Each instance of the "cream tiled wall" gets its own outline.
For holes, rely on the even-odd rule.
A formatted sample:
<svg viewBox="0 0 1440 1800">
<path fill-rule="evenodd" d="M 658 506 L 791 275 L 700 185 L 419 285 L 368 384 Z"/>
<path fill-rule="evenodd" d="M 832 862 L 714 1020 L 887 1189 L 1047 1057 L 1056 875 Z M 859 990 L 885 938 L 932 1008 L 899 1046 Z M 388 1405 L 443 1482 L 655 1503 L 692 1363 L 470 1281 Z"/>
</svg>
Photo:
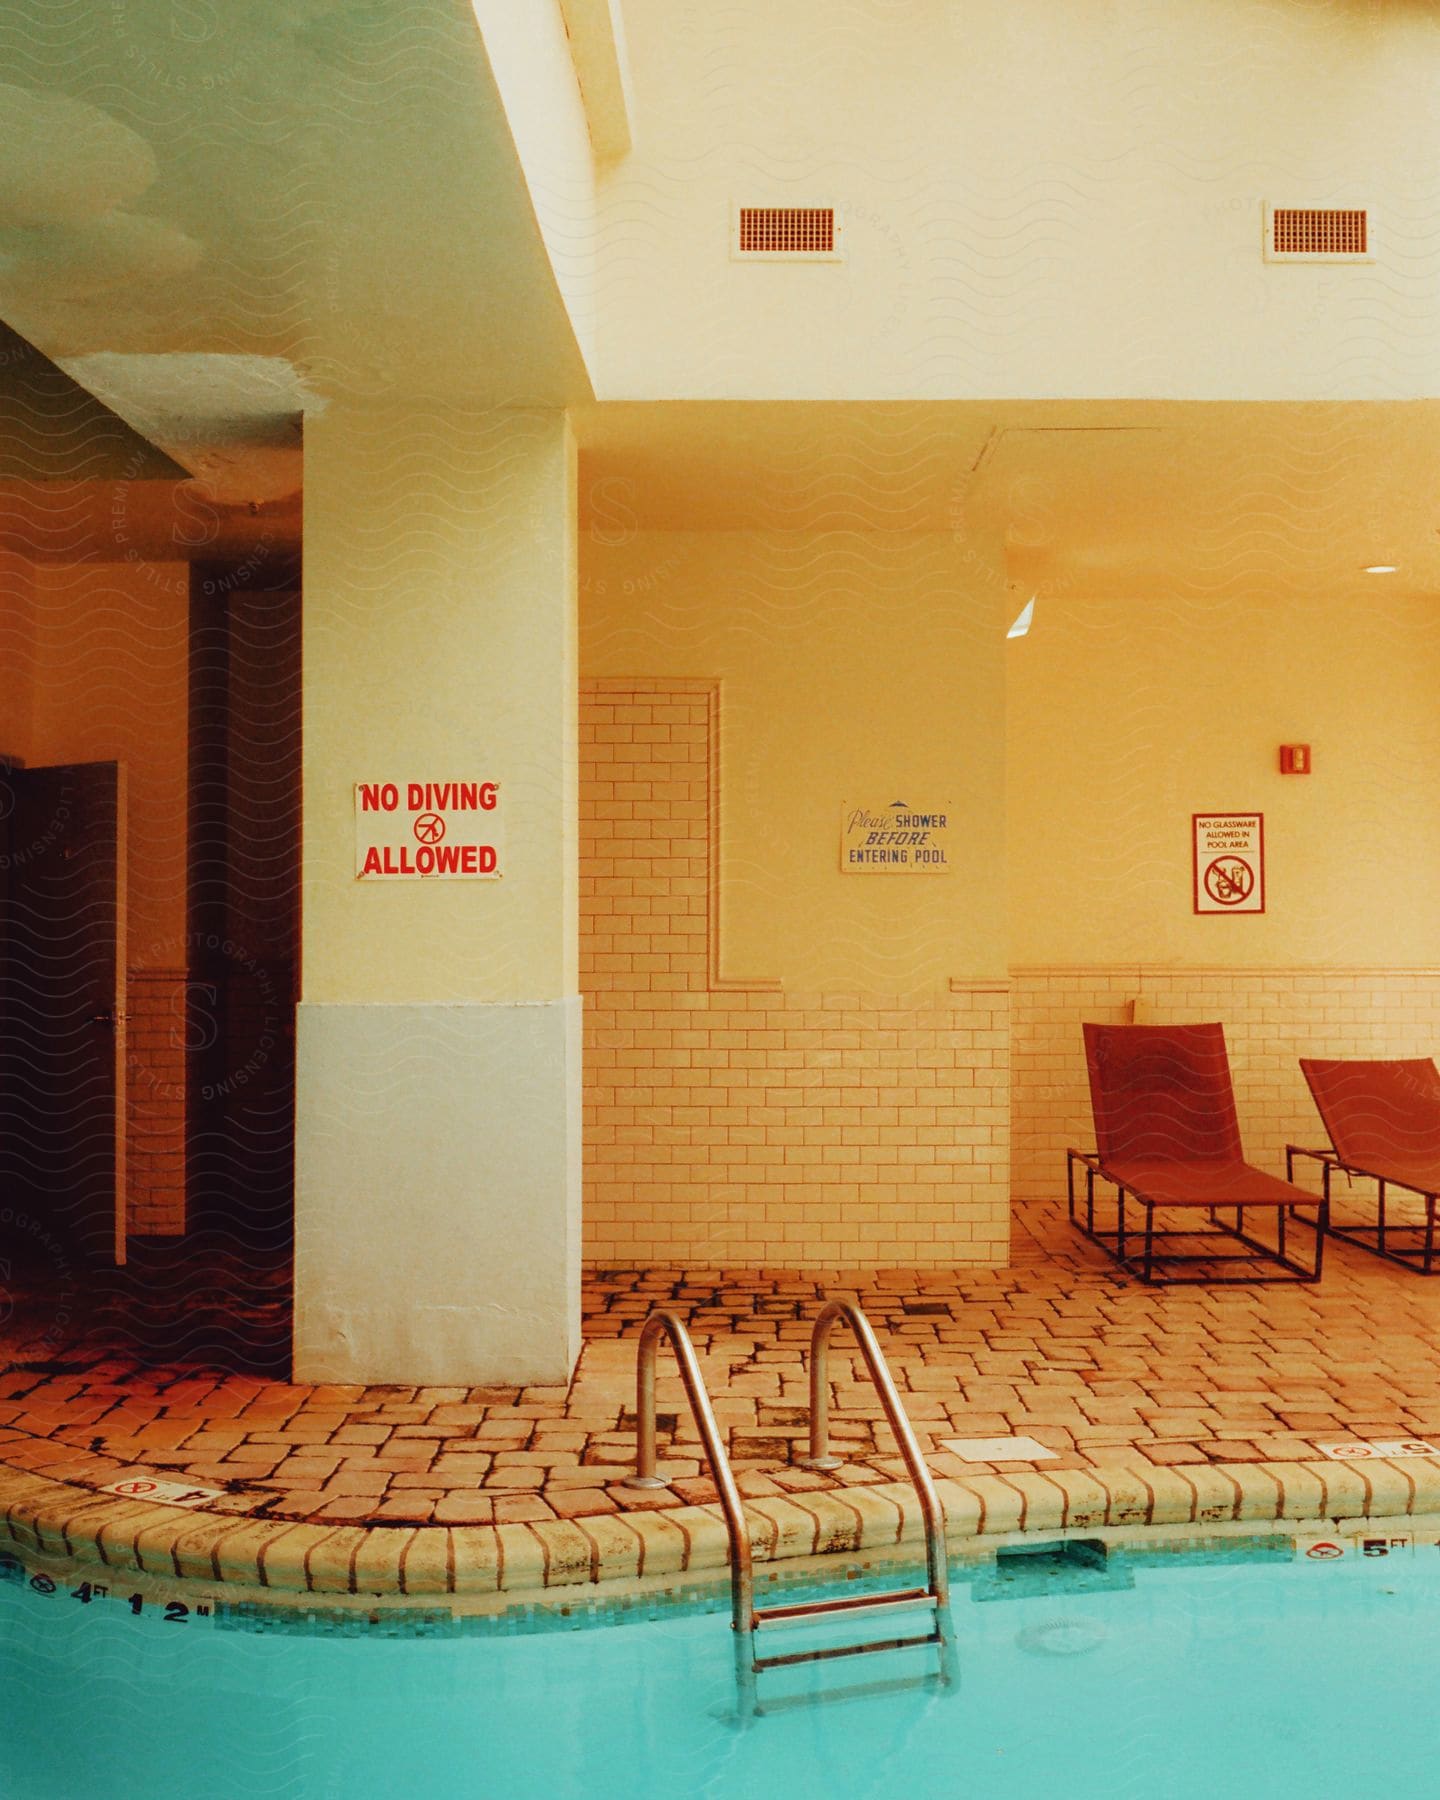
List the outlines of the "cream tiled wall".
<svg viewBox="0 0 1440 1800">
<path fill-rule="evenodd" d="M 1009 1251 L 1009 1204 L 1063 1193 L 1065 1147 L 1092 1141 L 1080 1024 L 1085 1020 L 1224 1023 L 1247 1155 L 1281 1173 L 1285 1143 L 1323 1141 L 1297 1061 L 1301 1055 L 1433 1055 L 1440 1040 L 1440 969 L 1180 969 L 1133 965 L 1017 967 L 1008 983 L 955 979 L 943 995 L 786 992 L 774 975 L 722 973 L 717 838 L 719 788 L 716 684 L 702 682 L 602 680 L 581 684 L 581 977 L 585 1000 L 585 1256 L 606 1265 L 665 1261 L 707 1266 L 848 1267 L 1004 1263 Z"/>
<path fill-rule="evenodd" d="M 1297 1062 L 1302 1055 L 1364 1057 L 1434 1056 L 1440 1041 L 1440 969 L 1248 969 L 1174 970 L 1114 965 L 1099 967 L 1026 967 L 1012 971 L 1014 1196 L 1018 1202 L 1064 1193 L 1065 1148 L 1093 1144 L 1081 1022 L 1130 1023 L 1132 1001 L 1141 1000 L 1140 1022 L 1183 1023 L 1218 1020 L 1224 1025 L 1243 1141 L 1249 1159 L 1282 1175 L 1286 1142 L 1316 1145 L 1326 1141 Z"/>
<path fill-rule="evenodd" d="M 716 688 L 701 681 L 585 681 L 581 695 L 581 981 L 585 999 L 585 1254 L 602 1265 L 653 1261 L 803 1268 L 1003 1263 L 1008 1253 L 1008 996 L 1005 982 L 956 980 L 939 996 L 785 992 L 775 977 L 722 975 L 715 837 L 718 797 Z"/>
</svg>

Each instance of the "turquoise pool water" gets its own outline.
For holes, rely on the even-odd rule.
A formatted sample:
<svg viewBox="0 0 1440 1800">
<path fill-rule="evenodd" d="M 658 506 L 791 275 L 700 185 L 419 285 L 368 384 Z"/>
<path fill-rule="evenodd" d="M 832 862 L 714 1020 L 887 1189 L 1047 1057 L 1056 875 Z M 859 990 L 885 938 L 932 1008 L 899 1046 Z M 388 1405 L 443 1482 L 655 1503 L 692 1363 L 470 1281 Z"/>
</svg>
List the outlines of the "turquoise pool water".
<svg viewBox="0 0 1440 1800">
<path fill-rule="evenodd" d="M 1440 1794 L 1431 1692 L 1440 1661 L 1440 1550 L 1370 1560 L 1154 1562 L 1133 1567 L 1133 1585 L 996 1595 L 994 1582 L 957 1580 L 952 1600 L 959 1683 L 943 1691 L 927 1675 L 933 1650 L 819 1665 L 762 1678 L 770 1711 L 739 1727 L 726 1614 L 693 1612 L 594 1628 L 498 1635 L 465 1631 L 405 1638 L 248 1630 L 146 1604 L 136 1617 L 121 1592 L 87 1602 L 66 1586 L 36 1592 L 24 1578 L 0 1581 L 0 1793 L 8 1800 L 303 1797 L 630 1800 L 645 1796 L 704 1796 L 706 1800 L 1039 1799 L 1316 1797 L 1378 1791 L 1393 1800 Z"/>
</svg>

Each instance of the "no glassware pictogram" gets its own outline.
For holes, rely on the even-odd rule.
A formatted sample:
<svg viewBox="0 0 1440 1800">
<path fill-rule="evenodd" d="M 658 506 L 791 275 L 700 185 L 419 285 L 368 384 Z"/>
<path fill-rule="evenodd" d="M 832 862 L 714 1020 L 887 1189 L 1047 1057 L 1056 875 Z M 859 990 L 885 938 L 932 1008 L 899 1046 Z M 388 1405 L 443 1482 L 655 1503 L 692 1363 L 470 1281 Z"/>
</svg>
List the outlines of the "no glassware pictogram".
<svg viewBox="0 0 1440 1800">
<path fill-rule="evenodd" d="M 1259 813 L 1192 814 L 1193 900 L 1195 914 L 1261 913 L 1265 912 L 1263 818 Z"/>
<path fill-rule="evenodd" d="M 1253 890 L 1255 880 L 1254 869 L 1242 858 L 1233 856 L 1214 859 L 1207 867 L 1204 876 L 1205 891 L 1220 905 L 1228 907 L 1241 904 Z"/>
</svg>

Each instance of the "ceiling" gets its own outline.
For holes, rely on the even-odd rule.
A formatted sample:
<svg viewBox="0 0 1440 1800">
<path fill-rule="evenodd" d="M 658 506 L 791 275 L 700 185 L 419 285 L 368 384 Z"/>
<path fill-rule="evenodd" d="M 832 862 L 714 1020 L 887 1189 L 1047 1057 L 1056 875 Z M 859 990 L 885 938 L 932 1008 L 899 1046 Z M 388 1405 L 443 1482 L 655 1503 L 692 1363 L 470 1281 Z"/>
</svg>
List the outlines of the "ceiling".
<svg viewBox="0 0 1440 1800">
<path fill-rule="evenodd" d="M 238 543 L 258 519 L 298 534 L 302 410 L 393 393 L 468 404 L 572 405 L 582 453 L 582 521 L 596 544 L 633 529 L 939 531 L 1003 559 L 1012 579 L 1055 591 L 1153 596 L 1158 585 L 1196 592 L 1356 581 L 1367 562 L 1398 563 L 1394 588 L 1440 593 L 1440 508 L 1433 491 L 1440 440 L 1440 402 L 1310 404 L 1001 401 L 596 403 L 543 244 L 469 0 L 257 0 L 219 16 L 207 0 L 136 0 L 83 8 L 20 0 L 0 16 L 0 315 L 133 429 L 188 470 Z M 0 489 L 0 534 L 36 529 L 43 498 L 22 479 Z M 103 509 L 72 493 L 71 514 L 103 532 Z M 141 509 L 173 547 L 158 487 Z"/>
<path fill-rule="evenodd" d="M 55 482 L 0 479 L 0 548 L 17 552 L 33 562 L 129 561 L 164 562 L 195 560 L 246 562 L 258 567 L 287 565 L 301 545 L 302 507 L 300 495 L 236 506 L 218 506 L 188 481 L 129 479 L 122 481 Z"/>
<path fill-rule="evenodd" d="M 1159 587 L 1199 593 L 1373 581 L 1361 569 L 1376 562 L 1399 566 L 1388 590 L 1440 595 L 1440 403 L 976 402 L 872 404 L 808 403 L 614 403 L 581 407 L 574 416 L 582 455 L 582 527 L 602 544 L 628 529 L 887 531 L 946 532 L 1004 558 L 1011 578 L 1053 592 L 1153 598 Z"/>
<path fill-rule="evenodd" d="M 183 478 L 186 471 L 18 335 L 0 323 L 0 482 L 19 479 L 72 483 Z"/>
<path fill-rule="evenodd" d="M 409 0 L 401 7 L 361 0 L 253 0 L 220 11 L 206 1 L 145 0 L 81 7 L 17 0 L 0 18 L 0 317 L 230 502 L 271 502 L 300 487 L 299 408 L 339 396 L 441 398 L 466 404 L 566 404 L 591 392 L 582 359 L 550 266 L 469 0 Z"/>
<path fill-rule="evenodd" d="M 1432 474 L 1440 464 L 1440 402 L 1342 404 L 953 402 L 929 404 L 609 403 L 576 409 L 583 543 L 588 549 L 621 542 L 634 530 L 943 533 L 1033 592 L 1102 597 L 1366 589 L 1365 564 L 1397 564 L 1385 592 L 1440 596 L 1440 501 Z M 283 385 L 270 406 L 244 370 L 216 400 L 211 440 L 183 440 L 198 466 L 229 452 L 225 407 L 247 407 L 240 467 L 264 475 L 269 457 L 278 478 L 244 501 L 216 500 L 210 486 L 171 482 L 127 452 L 126 551 L 163 558 L 196 541 L 209 553 L 241 556 L 300 544 L 301 496 L 285 479 L 292 417 Z M 114 555 L 114 478 L 42 482 L 0 468 L 0 542 L 46 559 Z M 163 384 L 130 406 L 160 441 L 180 442 L 190 425 L 166 423 Z M 96 358 L 96 391 L 109 392 L 109 370 Z"/>
</svg>

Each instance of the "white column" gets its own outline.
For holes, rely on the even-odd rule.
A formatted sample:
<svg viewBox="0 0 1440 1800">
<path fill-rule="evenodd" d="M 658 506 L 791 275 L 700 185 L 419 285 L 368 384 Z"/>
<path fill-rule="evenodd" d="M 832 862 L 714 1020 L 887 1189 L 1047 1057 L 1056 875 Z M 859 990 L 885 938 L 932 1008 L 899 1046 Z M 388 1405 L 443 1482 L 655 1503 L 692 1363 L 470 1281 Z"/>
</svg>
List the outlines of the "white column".
<svg viewBox="0 0 1440 1800">
<path fill-rule="evenodd" d="M 297 1379 L 405 1383 L 564 1382 L 579 1352 L 580 1028 L 577 974 L 574 453 L 563 414 L 365 402 L 335 405 L 306 427 L 303 996 L 298 1019 L 295 1365 Z M 354 786 L 356 782 L 499 781 L 504 824 L 501 879 L 356 880 Z"/>
</svg>

